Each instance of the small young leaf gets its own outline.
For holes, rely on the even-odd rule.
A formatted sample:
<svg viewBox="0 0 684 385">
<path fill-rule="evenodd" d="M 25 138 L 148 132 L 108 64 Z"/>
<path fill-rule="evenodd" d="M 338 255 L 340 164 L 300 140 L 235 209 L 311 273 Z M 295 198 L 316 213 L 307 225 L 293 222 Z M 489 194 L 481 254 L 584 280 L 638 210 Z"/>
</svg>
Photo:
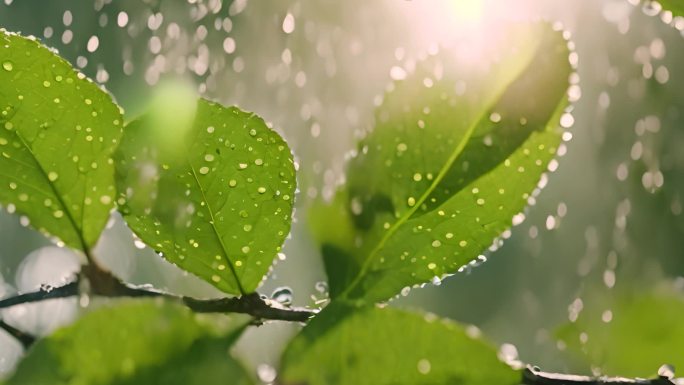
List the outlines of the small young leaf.
<svg viewBox="0 0 684 385">
<path fill-rule="evenodd" d="M 90 385 L 106 384 L 223 384 L 230 377 L 235 384 L 252 384 L 246 372 L 228 353 L 228 349 L 241 329 L 223 330 L 219 333 L 210 325 L 202 323 L 188 310 L 178 305 L 159 303 L 147 300 L 141 301 L 128 300 L 114 307 L 99 309 L 89 313 L 72 325 L 36 343 L 5 384 L 59 385 L 74 384 Z"/>
<path fill-rule="evenodd" d="M 610 375 L 645 378 L 655 376 L 658 368 L 664 364 L 670 364 L 677 368 L 684 368 L 684 358 L 681 353 L 684 342 L 684 329 L 680 326 L 684 315 L 684 296 L 676 291 L 656 294 L 639 294 L 632 298 L 620 296 L 618 301 L 608 309 L 591 302 L 584 304 L 584 308 L 575 322 L 567 324 L 557 332 L 558 338 L 567 346 L 570 351 L 583 358 L 588 366 L 601 368 L 601 372 Z"/>
<path fill-rule="evenodd" d="M 567 43 L 560 33 L 544 23 L 510 34 L 499 46 L 497 60 L 481 68 L 461 62 L 449 51 L 418 64 L 413 74 L 394 84 L 376 113 L 376 127 L 359 144 L 356 155 L 347 168 L 347 181 L 331 204 L 313 206 L 311 221 L 322 245 L 333 296 L 344 293 L 348 298 L 374 302 L 387 299 L 403 288 L 456 272 L 462 266 L 473 260 L 510 226 L 515 215 L 521 212 L 559 146 L 562 132 L 557 125 L 567 103 L 566 93 L 570 72 Z M 568 114 L 562 124 L 569 125 L 572 117 Z"/>
<path fill-rule="evenodd" d="M 351 308 L 341 303 L 333 303 L 311 321 L 286 349 L 282 360 L 280 380 L 284 384 L 333 385 L 339 384 L 374 385 L 427 384 L 512 385 L 519 383 L 520 373 L 498 360 L 496 351 L 485 342 L 470 336 L 456 323 L 390 308 Z"/>
<path fill-rule="evenodd" d="M 140 238 L 170 261 L 207 281 L 226 293 L 241 294 L 252 292 L 260 282 L 289 232 L 296 181 L 293 159 L 288 146 L 276 132 L 268 128 L 261 118 L 233 107 L 227 108 L 200 99 L 191 127 L 185 131 L 184 139 L 171 144 L 158 138 L 157 119 L 147 116 L 128 124 L 116 157 L 117 181 L 124 218 Z"/>
<path fill-rule="evenodd" d="M 96 243 L 113 207 L 115 194 L 113 166 L 111 156 L 121 135 L 122 117 L 119 109 L 108 94 L 76 71 L 64 60 L 32 38 L 26 38 L 0 29 L 0 202 L 27 216 L 32 226 L 59 238 L 69 246 L 86 251 Z"/>
</svg>

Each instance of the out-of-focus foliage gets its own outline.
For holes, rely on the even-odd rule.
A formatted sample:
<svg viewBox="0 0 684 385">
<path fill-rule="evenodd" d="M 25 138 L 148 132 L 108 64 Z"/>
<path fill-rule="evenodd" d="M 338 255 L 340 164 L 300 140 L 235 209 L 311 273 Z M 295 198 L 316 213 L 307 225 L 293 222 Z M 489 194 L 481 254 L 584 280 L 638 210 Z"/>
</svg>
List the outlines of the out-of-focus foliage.
<svg viewBox="0 0 684 385">
<path fill-rule="evenodd" d="M 423 384 L 457 384 L 482 385 L 491 384 L 510 385 L 519 384 L 520 373 L 499 360 L 495 349 L 478 337 L 479 331 L 473 328 L 469 334 L 461 325 L 430 315 L 415 314 L 391 308 L 378 308 L 373 306 L 360 308 L 350 307 L 336 302 L 328 307 L 305 327 L 284 352 L 282 366 L 282 383 L 320 385 L 343 384 L 376 385 Z"/>
<path fill-rule="evenodd" d="M 191 128 L 168 134 L 182 136 L 173 143 L 158 140 L 160 121 L 153 116 L 147 116 L 129 123 L 116 156 L 117 182 L 124 218 L 140 238 L 170 261 L 193 273 L 227 293 L 242 294 L 254 291 L 263 278 L 289 232 L 296 182 L 292 156 L 287 143 L 257 115 L 199 100 Z M 173 114 L 172 110 L 161 114 Z"/>
<path fill-rule="evenodd" d="M 88 313 L 72 325 L 57 332 L 33 346 L 14 374 L 5 384 L 60 385 L 79 384 L 224 384 L 228 377 L 233 384 L 247 385 L 252 383 L 245 371 L 228 353 L 228 347 L 237 339 L 243 328 L 238 321 L 228 322 L 224 319 L 216 325 L 212 319 L 201 319 L 187 309 L 178 305 L 145 300 L 126 300 L 111 307 L 105 307 Z"/>
<path fill-rule="evenodd" d="M 0 202 L 26 216 L 32 227 L 59 238 L 69 246 L 83 250 L 89 249 L 97 242 L 114 205 L 115 191 L 111 155 L 119 141 L 123 124 L 121 113 L 108 94 L 100 90 L 98 86 L 73 69 L 69 63 L 36 41 L 2 30 L 0 34 L 0 160 Z"/>
<path fill-rule="evenodd" d="M 602 309 L 590 301 L 581 312 L 576 321 L 560 328 L 557 333 L 559 339 L 578 357 L 607 374 L 644 378 L 654 376 L 661 365 L 669 364 L 677 368 L 684 367 L 684 357 L 680 354 L 684 343 L 684 330 L 681 326 L 684 315 L 684 296 L 681 292 L 669 290 L 620 296 L 610 310 Z"/>
<path fill-rule="evenodd" d="M 566 92 L 571 71 L 566 40 L 548 24 L 511 28 L 506 39 L 498 42 L 495 62 L 474 65 L 447 51 L 421 62 L 408 78 L 395 83 L 376 112 L 376 127 L 360 142 L 347 171 L 347 180 L 331 205 L 320 204 L 312 208 L 312 227 L 321 242 L 333 297 L 343 292 L 347 298 L 364 300 L 370 303 L 387 299 L 404 288 L 457 272 L 461 267 L 474 260 L 511 225 L 513 217 L 522 211 L 562 141 L 559 123 L 568 125 L 569 114 L 563 115 L 567 100 Z M 334 225 L 339 231 L 328 231 Z"/>
</svg>

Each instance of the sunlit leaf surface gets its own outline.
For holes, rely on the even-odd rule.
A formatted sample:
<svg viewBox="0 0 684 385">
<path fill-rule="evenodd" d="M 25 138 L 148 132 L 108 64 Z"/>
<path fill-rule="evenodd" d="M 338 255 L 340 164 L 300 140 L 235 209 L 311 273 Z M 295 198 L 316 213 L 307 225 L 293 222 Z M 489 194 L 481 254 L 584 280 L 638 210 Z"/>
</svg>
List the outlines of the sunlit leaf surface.
<svg viewBox="0 0 684 385">
<path fill-rule="evenodd" d="M 7 384 L 81 384 L 222 384 L 230 377 L 235 384 L 247 384 L 251 383 L 243 368 L 228 354 L 228 349 L 235 340 L 240 329 L 234 326 L 217 327 L 199 319 L 190 311 L 180 306 L 149 301 L 127 300 L 116 306 L 99 309 L 87 314 L 71 326 L 59 330 L 47 338 L 39 341 L 29 352 Z"/>
<path fill-rule="evenodd" d="M 376 127 L 360 142 L 347 171 L 347 182 L 339 191 L 331 204 L 315 206 L 311 217 L 314 229 L 322 245 L 332 294 L 372 302 L 387 299 L 405 287 L 441 278 L 475 259 L 512 224 L 512 218 L 523 210 L 559 147 L 562 131 L 558 124 L 571 125 L 572 116 L 564 114 L 570 69 L 568 44 L 560 33 L 544 23 L 531 27 L 518 27 L 499 43 L 495 61 L 486 64 L 469 62 L 446 51 L 427 57 L 406 79 L 395 82 L 376 113 Z M 333 226 L 341 230 L 331 234 L 326 230 Z"/>
<path fill-rule="evenodd" d="M 284 384 L 332 385 L 339 384 L 377 384 L 427 384 L 512 385 L 519 383 L 520 373 L 498 360 L 496 351 L 485 342 L 468 335 L 460 325 L 431 316 L 410 313 L 395 309 L 370 307 L 355 309 L 346 308 L 340 304 L 333 304 L 327 308 L 308 325 L 290 344 L 283 356 L 281 380 Z"/>
<path fill-rule="evenodd" d="M 589 365 L 600 368 L 605 374 L 648 378 L 655 376 L 659 367 L 664 364 L 669 364 L 677 368 L 684 367 L 684 358 L 681 353 L 684 342 L 684 330 L 681 326 L 684 315 L 684 296 L 680 293 L 669 292 L 657 294 L 641 294 L 632 298 L 622 297 L 609 309 L 599 309 L 593 304 L 588 304 L 588 308 L 582 311 L 576 321 L 561 328 L 557 334 L 559 339 L 574 353 Z"/>
<path fill-rule="evenodd" d="M 122 119 L 120 111 L 109 95 L 72 68 L 70 64 L 33 39 L 9 33 L 3 30 L 0 34 L 0 202 L 19 213 L 25 215 L 32 226 L 59 238 L 69 246 L 80 249 L 88 249 L 97 241 L 113 207 L 115 195 L 113 164 L 110 157 L 121 135 Z"/>
<path fill-rule="evenodd" d="M 224 292 L 238 294 L 252 292 L 261 281 L 289 232 L 295 188 L 295 171 L 290 149 L 278 134 L 266 126 L 261 118 L 233 107 L 227 108 L 200 99 L 192 124 L 182 140 L 171 143 L 156 136 L 161 131 L 155 125 L 157 120 L 145 117 L 128 124 L 119 150 L 116 156 L 118 185 L 124 218 L 140 238 L 170 261 L 204 279 Z"/>
</svg>

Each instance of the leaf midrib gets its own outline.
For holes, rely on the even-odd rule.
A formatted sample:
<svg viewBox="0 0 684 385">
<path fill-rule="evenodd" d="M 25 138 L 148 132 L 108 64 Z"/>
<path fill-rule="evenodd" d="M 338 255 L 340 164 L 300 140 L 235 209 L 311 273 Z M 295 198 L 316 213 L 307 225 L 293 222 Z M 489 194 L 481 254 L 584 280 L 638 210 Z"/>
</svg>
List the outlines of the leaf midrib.
<svg viewBox="0 0 684 385">
<path fill-rule="evenodd" d="M 499 92 L 495 94 L 490 103 L 484 108 L 479 116 L 468 128 L 466 132 L 429 187 L 416 202 L 415 205 L 405 212 L 388 230 L 378 243 L 372 250 L 364 261 L 359 272 L 354 279 L 340 295 L 340 299 L 345 299 L 350 292 L 359 284 L 368 271 L 372 262 L 388 241 L 413 215 L 422 205 L 442 181 L 448 171 L 461 154 L 470 140 L 475 130 L 486 117 L 491 108 L 497 104 L 508 89 L 528 68 L 533 59 L 537 54 L 539 47 L 536 47 L 526 61 L 525 65 L 521 66 L 519 71 L 502 87 Z"/>
<path fill-rule="evenodd" d="M 14 134 L 19 140 L 29 153 L 37 166 L 37 168 L 45 179 L 57 201 L 64 211 L 66 217 L 72 226 L 83 251 L 90 261 L 90 251 L 85 240 L 81 229 L 77 224 L 69 208 L 62 198 L 62 196 L 57 189 L 55 185 L 49 178 L 47 173 L 29 145 L 19 132 L 15 130 Z"/>
<path fill-rule="evenodd" d="M 205 204 L 210 217 L 210 225 L 214 234 L 220 245 L 223 256 L 235 280 L 238 289 L 241 294 L 244 295 L 248 294 L 243 287 L 233 264 L 228 255 L 227 249 L 215 225 L 216 223 L 213 210 L 208 200 L 207 200 L 203 186 L 199 180 L 195 168 L 186 153 L 186 161 L 189 166 L 193 176 L 193 178 L 202 196 L 202 200 Z"/>
</svg>

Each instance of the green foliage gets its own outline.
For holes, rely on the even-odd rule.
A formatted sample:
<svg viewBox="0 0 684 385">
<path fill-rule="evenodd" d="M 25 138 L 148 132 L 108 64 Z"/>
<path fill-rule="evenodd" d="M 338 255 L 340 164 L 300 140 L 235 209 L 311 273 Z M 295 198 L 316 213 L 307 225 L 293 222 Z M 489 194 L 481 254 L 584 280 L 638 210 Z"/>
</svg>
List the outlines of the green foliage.
<svg viewBox="0 0 684 385">
<path fill-rule="evenodd" d="M 530 28 L 519 28 L 498 46 L 497 60 L 482 68 L 455 61 L 452 52 L 438 55 L 418 64 L 416 71 L 405 80 L 395 83 L 376 113 L 376 127 L 358 144 L 357 155 L 349 164 L 346 184 L 342 186 L 331 204 L 320 203 L 312 208 L 311 222 L 322 245 L 332 296 L 342 296 L 371 303 L 388 299 L 404 287 L 422 283 L 453 273 L 476 258 L 511 225 L 512 217 L 522 211 L 559 146 L 562 132 L 557 125 L 566 105 L 566 93 L 570 71 L 567 43 L 560 33 L 544 23 Z M 333 235 L 328 230 L 334 226 L 341 230 Z"/>
<path fill-rule="evenodd" d="M 611 309 L 612 314 L 610 323 L 602 322 L 602 314 L 604 310 L 591 303 L 580 314 L 576 322 L 568 324 L 557 331 L 558 338 L 566 344 L 571 351 L 592 365 L 600 368 L 605 373 L 611 375 L 642 377 L 653 376 L 660 366 L 667 363 L 677 368 L 684 367 L 684 358 L 681 354 L 681 350 L 684 345 L 684 329 L 680 326 L 684 315 L 684 298 L 681 293 L 669 291 L 664 293 L 640 294 L 633 297 L 622 296 Z M 585 337 L 587 343 L 581 343 Z"/>
<path fill-rule="evenodd" d="M 126 300 L 116 306 L 102 308 L 89 313 L 73 324 L 38 342 L 29 352 L 7 384 L 57 385 L 65 384 L 224 384 L 226 378 L 231 378 L 233 384 L 251 384 L 249 377 L 238 363 L 226 351 L 242 330 L 237 324 L 219 327 L 199 318 L 187 309 L 177 305 L 146 300 Z"/>
<path fill-rule="evenodd" d="M 378 385 L 387 384 L 426 384 L 513 385 L 519 382 L 520 374 L 497 359 L 495 350 L 479 338 L 469 336 L 460 325 L 429 315 L 414 314 L 390 308 L 365 307 L 361 308 L 351 308 L 339 302 L 329 306 L 308 325 L 292 342 L 283 356 L 281 381 L 285 384 L 307 384 L 311 385 L 338 384 Z"/>
<path fill-rule="evenodd" d="M 494 58 L 486 67 L 463 62 L 449 53 L 429 56 L 404 80 L 395 83 L 376 112 L 376 128 L 361 141 L 347 171 L 347 184 L 338 191 L 331 204 L 319 202 L 312 208 L 311 225 L 321 243 L 333 300 L 292 342 L 283 356 L 283 384 L 517 384 L 520 373 L 498 360 L 494 349 L 456 324 L 431 316 L 372 306 L 405 288 L 451 274 L 474 260 L 512 224 L 512 218 L 523 210 L 562 141 L 558 123 L 567 106 L 566 91 L 571 70 L 566 39 L 547 24 L 518 27 L 498 43 Z M 85 251 L 96 242 L 114 200 L 129 226 L 142 240 L 172 262 L 232 295 L 251 293 L 258 287 L 290 229 L 296 183 L 293 156 L 284 140 L 255 115 L 209 102 L 172 97 L 157 100 L 151 112 L 127 124 L 119 145 L 121 115 L 105 93 L 73 72 L 69 65 L 32 40 L 4 34 L 12 56 L 0 57 L 3 66 L 0 93 L 4 127 L 2 156 L 11 190 L 0 192 L 0 198 L 14 205 L 38 226 Z M 8 384 L 182 384 L 226 382 L 249 385 L 251 380 L 226 351 L 241 331 L 218 330 L 177 305 L 135 301 L 95 311 L 36 344 Z M 59 107 L 44 107 L 46 94 Z M 63 102 L 70 101 L 68 111 L 59 110 Z M 64 226 L 57 209 L 72 226 Z M 22 188 L 33 188 L 37 193 L 27 194 Z"/>
<path fill-rule="evenodd" d="M 128 124 L 116 157 L 117 183 L 125 219 L 142 240 L 182 268 L 197 275 L 226 293 L 239 294 L 252 292 L 260 282 L 289 232 L 296 180 L 292 156 L 286 143 L 256 115 L 200 100 L 190 129 L 181 130 L 185 136 L 175 142 L 181 144 L 180 148 L 158 140 L 158 120 L 149 115 Z"/>
<path fill-rule="evenodd" d="M 118 107 L 113 103 L 109 95 L 72 68 L 67 62 L 34 40 L 1 30 L 0 36 L 0 143 L 0 202 L 27 216 L 33 227 L 57 237 L 69 246 L 86 251 L 96 243 L 114 205 L 115 191 L 111 155 L 121 136 L 122 117 Z"/>
<path fill-rule="evenodd" d="M 673 16 L 677 16 L 684 17 L 684 1 L 680 0 L 658 0 L 657 2 L 662 5 L 663 9 L 668 10 L 672 12 Z M 647 0 L 648 3 L 652 0 Z"/>
</svg>

